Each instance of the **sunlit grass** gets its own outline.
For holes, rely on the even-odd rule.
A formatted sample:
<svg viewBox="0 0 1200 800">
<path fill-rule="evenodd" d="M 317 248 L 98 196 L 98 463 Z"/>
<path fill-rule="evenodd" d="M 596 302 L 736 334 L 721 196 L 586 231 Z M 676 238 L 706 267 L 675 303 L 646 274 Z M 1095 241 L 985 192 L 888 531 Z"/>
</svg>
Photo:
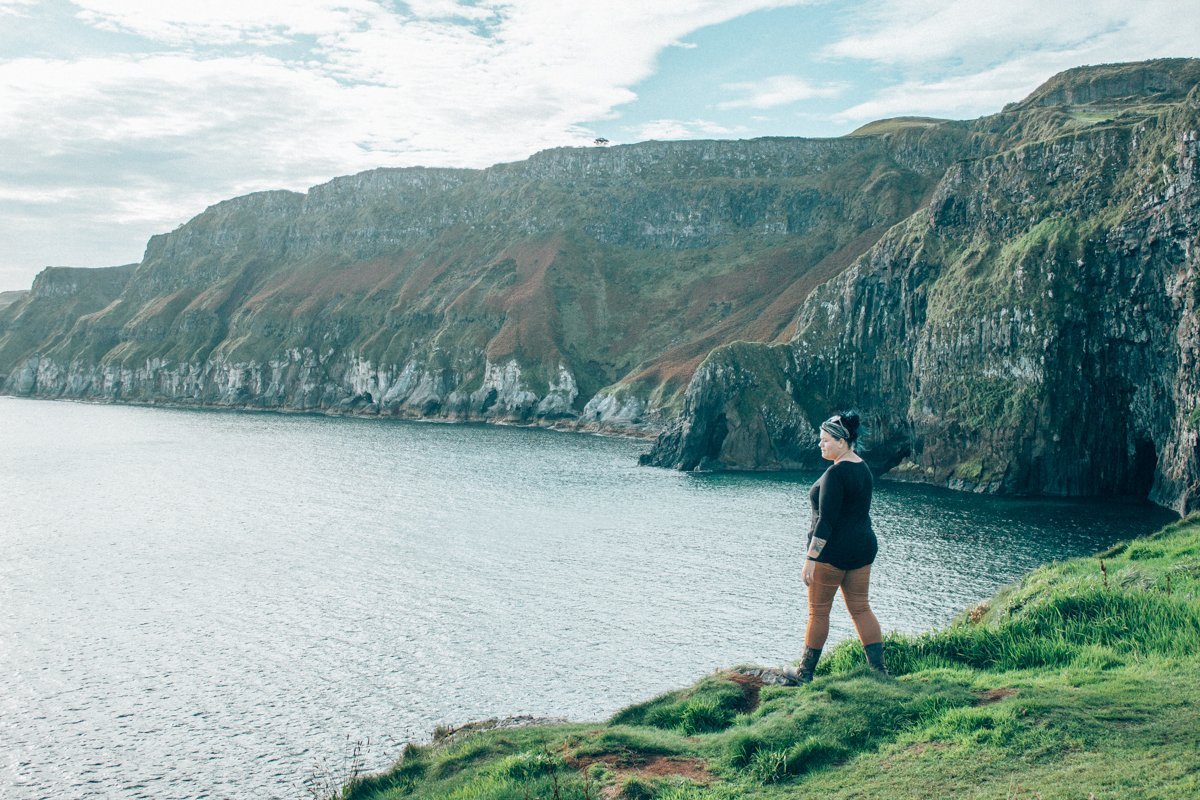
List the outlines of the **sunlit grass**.
<svg viewBox="0 0 1200 800">
<path fill-rule="evenodd" d="M 858 645 L 849 642 L 832 650 L 809 687 L 758 686 L 730 673 L 715 673 L 688 687 L 627 708 L 602 725 L 543 726 L 476 733 L 408 751 L 392 771 L 360 780 L 344 790 L 346 798 L 493 798 L 503 800 L 621 797 L 637 800 L 723 800 L 740 797 L 923 798 L 1147 798 L 1200 796 L 1200 524 L 1194 517 L 1143 539 L 1117 546 L 1102 554 L 1043 567 L 942 630 L 918 636 L 890 636 L 886 646 L 891 679 L 867 672 Z"/>
</svg>

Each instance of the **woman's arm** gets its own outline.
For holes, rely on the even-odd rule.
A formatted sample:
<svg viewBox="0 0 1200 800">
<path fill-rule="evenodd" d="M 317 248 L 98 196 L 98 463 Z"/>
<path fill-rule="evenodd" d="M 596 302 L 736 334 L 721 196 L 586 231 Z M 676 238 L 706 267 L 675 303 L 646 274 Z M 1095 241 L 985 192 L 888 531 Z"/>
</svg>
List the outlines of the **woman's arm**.
<svg viewBox="0 0 1200 800">
<path fill-rule="evenodd" d="M 819 557 L 821 550 L 831 537 L 842 510 L 844 495 L 843 479 L 840 472 L 831 467 L 822 478 L 820 487 L 816 522 L 814 526 L 809 552 L 810 557 Z M 822 543 L 814 554 L 813 547 L 818 541 Z"/>
<path fill-rule="evenodd" d="M 840 514 L 844 495 L 841 477 L 832 468 L 825 473 L 820 483 L 817 514 L 802 575 L 805 585 L 810 585 L 815 566 L 833 531 L 833 526 Z"/>
</svg>

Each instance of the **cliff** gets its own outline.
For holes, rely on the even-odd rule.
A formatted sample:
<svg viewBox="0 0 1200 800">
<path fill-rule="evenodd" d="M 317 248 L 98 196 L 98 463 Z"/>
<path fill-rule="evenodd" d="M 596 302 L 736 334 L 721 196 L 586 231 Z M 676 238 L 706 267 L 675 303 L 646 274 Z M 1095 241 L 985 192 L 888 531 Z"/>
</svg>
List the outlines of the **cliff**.
<svg viewBox="0 0 1200 800">
<path fill-rule="evenodd" d="M 696 683 L 623 709 L 607 720 L 573 724 L 513 718 L 438 730 L 432 742 L 407 744 L 393 767 L 379 774 L 346 776 L 339 796 L 352 800 L 429 800 L 448 797 L 483 797 L 505 800 L 539 797 L 681 800 L 786 799 L 798 797 L 861 799 L 1120 797 L 1124 800 L 1195 797 L 1200 790 L 1197 724 L 1200 720 L 1200 520 L 1193 517 L 1099 554 L 1042 567 L 942 628 L 916 636 L 889 635 L 884 653 L 892 679 L 867 672 L 859 642 L 846 640 L 825 654 L 811 685 L 788 686 L 779 667 L 740 666 L 711 672 Z"/>
<path fill-rule="evenodd" d="M 0 291 L 0 310 L 1 310 L 23 298 L 29 293 L 24 290 L 17 290 L 13 291 Z"/>
<path fill-rule="evenodd" d="M 823 285 L 800 306 L 796 335 L 786 344 L 738 344 L 716 349 L 700 366 L 686 392 L 682 416 L 661 437 L 646 462 L 681 467 L 772 468 L 804 464 L 819 423 L 832 410 L 856 406 L 871 428 L 869 461 L 895 475 L 969 490 L 1021 494 L 1147 496 L 1184 514 L 1200 502 L 1197 430 L 1200 402 L 1197 379 L 1200 195 L 1198 62 L 1181 60 L 1068 71 L 1000 114 L 974 122 L 973 133 L 996 135 L 997 151 L 957 162 L 944 173 L 927 205 L 893 228 L 842 274 Z"/>
<path fill-rule="evenodd" d="M 154 237 L 117 294 L 103 272 L 72 272 L 80 291 L 105 300 L 84 306 L 57 291 L 58 270 L 42 273 L 29 295 L 0 312 L 0 370 L 6 391 L 39 396 L 515 421 L 655 432 L 678 404 L 693 369 L 714 347 L 742 338 L 786 340 L 799 301 L 869 247 L 887 228 L 916 210 L 967 140 L 951 127 L 901 136 L 833 140 L 769 139 L 741 142 L 652 142 L 622 147 L 554 150 L 485 170 L 381 169 L 332 181 L 304 193 L 264 192 L 217 204 L 173 232 Z"/>
<path fill-rule="evenodd" d="M 1199 59 L 1172 59 L 1069 70 L 997 114 L 967 123 L 911 117 L 872 123 L 841 139 L 668 142 L 554 150 L 484 170 L 387 169 L 340 178 L 302 193 L 266 192 L 219 203 L 171 233 L 151 238 L 141 263 L 105 271 L 49 269 L 0 311 L 0 371 L 5 392 L 36 396 L 532 423 L 661 435 L 645 462 L 683 469 L 772 469 L 814 465 L 816 424 L 834 409 L 856 406 L 870 423 L 870 462 L 893 475 L 978 491 L 1067 495 L 1130 494 L 1187 512 L 1199 498 L 1196 292 Z"/>
</svg>

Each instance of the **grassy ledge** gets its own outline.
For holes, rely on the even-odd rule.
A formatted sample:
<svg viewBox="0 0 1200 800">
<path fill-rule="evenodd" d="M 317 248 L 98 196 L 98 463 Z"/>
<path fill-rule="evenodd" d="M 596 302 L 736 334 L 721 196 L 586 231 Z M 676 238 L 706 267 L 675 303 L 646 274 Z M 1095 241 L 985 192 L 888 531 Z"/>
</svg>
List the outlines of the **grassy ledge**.
<svg viewBox="0 0 1200 800">
<path fill-rule="evenodd" d="M 809 687 L 775 687 L 732 672 L 716 672 L 692 686 L 622 710 L 606 723 L 545 725 L 469 731 L 408 748 L 388 772 L 357 778 L 339 792 L 343 800 L 434 798 L 461 800 L 599 800 L 725 800 L 731 798 L 1070 798 L 1079 800 L 1200 797 L 1200 516 L 1194 515 L 1145 538 L 1116 546 L 1096 556 L 1047 565 L 967 613 L 945 629 L 914 637 L 892 636 L 886 658 L 895 678 L 882 680 L 866 672 L 859 647 L 848 642 L 834 649 Z"/>
</svg>

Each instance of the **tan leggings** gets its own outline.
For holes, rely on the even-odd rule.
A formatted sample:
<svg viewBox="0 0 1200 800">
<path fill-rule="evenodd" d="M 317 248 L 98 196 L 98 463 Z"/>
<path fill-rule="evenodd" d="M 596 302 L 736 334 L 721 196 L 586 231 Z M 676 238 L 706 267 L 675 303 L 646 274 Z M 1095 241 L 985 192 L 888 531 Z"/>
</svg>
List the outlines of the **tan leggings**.
<svg viewBox="0 0 1200 800">
<path fill-rule="evenodd" d="M 823 648 L 829 633 L 829 622 L 834 598 L 839 587 L 855 628 L 863 645 L 870 645 L 882 641 L 881 627 L 869 604 L 868 595 L 871 565 L 848 571 L 839 570 L 829 564 L 816 562 L 812 581 L 808 587 L 808 599 L 809 615 L 805 637 L 805 646 L 816 649 Z"/>
</svg>

